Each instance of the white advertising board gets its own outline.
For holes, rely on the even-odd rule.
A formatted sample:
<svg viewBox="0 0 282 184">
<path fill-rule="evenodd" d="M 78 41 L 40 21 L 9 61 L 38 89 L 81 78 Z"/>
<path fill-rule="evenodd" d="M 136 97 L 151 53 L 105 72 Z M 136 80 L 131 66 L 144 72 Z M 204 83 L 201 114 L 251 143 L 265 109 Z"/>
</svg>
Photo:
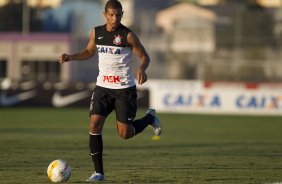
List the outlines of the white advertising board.
<svg viewBox="0 0 282 184">
<path fill-rule="evenodd" d="M 174 80 L 170 80 L 166 81 L 162 80 L 153 80 L 148 83 L 148 88 L 150 88 L 150 106 L 157 109 L 160 112 L 198 113 L 234 114 L 248 114 L 271 115 L 282 115 L 282 84 L 269 84 L 241 83 L 231 83 L 217 82 L 213 83 L 200 81 Z"/>
</svg>

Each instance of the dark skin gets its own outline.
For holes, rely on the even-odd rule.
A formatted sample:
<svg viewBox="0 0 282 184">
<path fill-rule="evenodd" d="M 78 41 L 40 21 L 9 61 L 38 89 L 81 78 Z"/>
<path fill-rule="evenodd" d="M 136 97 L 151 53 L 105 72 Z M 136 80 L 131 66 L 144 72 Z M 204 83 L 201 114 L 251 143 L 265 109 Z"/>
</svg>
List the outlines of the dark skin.
<svg viewBox="0 0 282 184">
<path fill-rule="evenodd" d="M 139 58 L 140 64 L 137 70 L 136 76 L 138 84 L 141 85 L 147 81 L 147 76 L 145 72 L 150 62 L 150 59 L 145 49 L 136 35 L 132 32 L 130 32 L 127 37 L 128 43 L 130 44 L 134 54 Z M 63 64 L 64 62 L 68 62 L 72 60 L 87 60 L 95 55 L 97 49 L 95 41 L 95 31 L 94 28 L 90 34 L 90 37 L 87 45 L 85 49 L 80 52 L 71 55 L 64 53 L 59 57 L 59 63 Z M 103 13 L 106 20 L 106 29 L 110 32 L 115 30 L 119 27 L 124 12 L 120 9 L 115 9 L 109 8 Z M 89 128 L 89 132 L 93 134 L 101 134 L 106 118 L 105 116 L 97 115 L 91 115 L 90 120 Z M 126 122 L 121 122 L 117 121 L 117 127 L 118 133 L 121 138 L 126 139 L 130 138 L 134 136 L 134 130 L 132 126 L 125 123 Z"/>
</svg>

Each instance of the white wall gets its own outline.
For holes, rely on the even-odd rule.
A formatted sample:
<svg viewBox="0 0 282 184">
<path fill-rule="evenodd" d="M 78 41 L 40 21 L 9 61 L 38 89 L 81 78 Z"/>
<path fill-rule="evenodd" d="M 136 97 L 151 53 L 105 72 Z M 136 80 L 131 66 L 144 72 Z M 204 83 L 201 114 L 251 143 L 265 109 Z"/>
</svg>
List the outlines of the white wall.
<svg viewBox="0 0 282 184">
<path fill-rule="evenodd" d="M 212 83 L 200 81 L 176 80 L 153 80 L 148 82 L 149 83 L 143 86 L 150 89 L 150 106 L 157 109 L 157 111 L 162 112 L 193 113 L 234 114 L 243 114 L 266 115 L 282 115 L 282 83 L 265 83 L 261 84 L 233 83 L 222 82 Z"/>
</svg>

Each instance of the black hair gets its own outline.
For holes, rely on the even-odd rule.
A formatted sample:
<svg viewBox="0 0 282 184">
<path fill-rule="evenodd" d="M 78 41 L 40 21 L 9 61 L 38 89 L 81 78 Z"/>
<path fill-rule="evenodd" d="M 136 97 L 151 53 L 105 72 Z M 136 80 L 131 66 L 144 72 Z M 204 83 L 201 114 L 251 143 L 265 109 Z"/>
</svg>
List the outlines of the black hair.
<svg viewBox="0 0 282 184">
<path fill-rule="evenodd" d="M 111 8 L 114 9 L 121 9 L 122 10 L 123 9 L 121 3 L 117 0 L 108 0 L 105 6 L 105 12 L 107 12 L 107 9 Z"/>
</svg>

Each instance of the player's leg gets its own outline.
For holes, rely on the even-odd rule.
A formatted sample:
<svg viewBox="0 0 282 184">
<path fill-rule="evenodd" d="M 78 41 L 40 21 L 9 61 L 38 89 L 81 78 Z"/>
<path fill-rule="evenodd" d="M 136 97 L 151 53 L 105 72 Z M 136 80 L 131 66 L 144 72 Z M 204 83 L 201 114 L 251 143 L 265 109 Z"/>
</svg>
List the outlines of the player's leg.
<svg viewBox="0 0 282 184">
<path fill-rule="evenodd" d="M 106 118 L 105 116 L 97 115 L 91 115 L 90 119 L 89 130 L 89 143 L 90 153 L 94 164 L 95 172 L 104 175 L 103 164 L 102 154 L 103 152 L 103 148 L 102 131 L 104 123 Z"/>
<path fill-rule="evenodd" d="M 159 120 L 154 109 L 149 109 L 145 116 L 139 119 L 135 120 L 130 120 L 132 121 L 127 120 L 121 121 L 117 121 L 117 127 L 119 136 L 124 139 L 128 139 L 142 132 L 147 126 L 151 126 L 152 127 L 155 134 L 155 135 L 159 136 L 161 133 L 161 125 Z"/>
<path fill-rule="evenodd" d="M 135 131 L 135 135 L 136 135 L 142 132 L 147 126 L 151 126 L 152 127 L 155 134 L 155 135 L 159 136 L 161 133 L 161 124 L 159 119 L 158 118 L 154 109 L 149 109 L 144 117 L 141 118 L 133 121 L 132 123 L 132 127 L 133 125 Z"/>
<path fill-rule="evenodd" d="M 152 125 L 154 121 L 155 118 L 153 114 L 149 113 L 147 113 L 144 117 L 140 119 L 134 120 L 136 115 L 137 107 L 136 101 L 137 97 L 136 87 L 135 86 L 127 89 L 117 90 L 117 96 L 120 97 L 116 99 L 115 106 L 117 122 L 117 127 L 120 137 L 127 139 L 132 137 L 143 131 L 148 125 Z"/>
<path fill-rule="evenodd" d="M 132 127 L 132 123 L 136 115 L 137 107 L 136 101 L 137 97 L 136 86 L 134 86 L 129 88 L 116 90 L 114 91 L 116 95 L 115 107 L 117 123 L 117 127 L 118 133 L 121 138 L 126 139 L 133 137 L 135 134 L 135 130 L 133 126 Z"/>
<path fill-rule="evenodd" d="M 92 95 L 90 106 L 90 114 L 89 135 L 89 146 L 91 155 L 94 165 L 94 172 L 88 180 L 85 181 L 91 181 L 89 182 L 104 180 L 103 159 L 102 155 L 103 153 L 103 147 L 102 132 L 104 124 L 106 117 L 110 114 L 113 109 L 113 104 L 112 106 L 111 101 L 106 89 L 98 86 L 97 85 Z"/>
<path fill-rule="evenodd" d="M 105 116 L 97 115 L 91 115 L 90 117 L 89 130 L 89 146 L 90 152 L 94 166 L 94 172 L 90 177 L 90 178 L 86 180 L 91 182 L 94 181 L 99 181 L 104 180 L 103 158 L 103 148 L 102 131 L 104 123 L 106 118 Z"/>
</svg>

